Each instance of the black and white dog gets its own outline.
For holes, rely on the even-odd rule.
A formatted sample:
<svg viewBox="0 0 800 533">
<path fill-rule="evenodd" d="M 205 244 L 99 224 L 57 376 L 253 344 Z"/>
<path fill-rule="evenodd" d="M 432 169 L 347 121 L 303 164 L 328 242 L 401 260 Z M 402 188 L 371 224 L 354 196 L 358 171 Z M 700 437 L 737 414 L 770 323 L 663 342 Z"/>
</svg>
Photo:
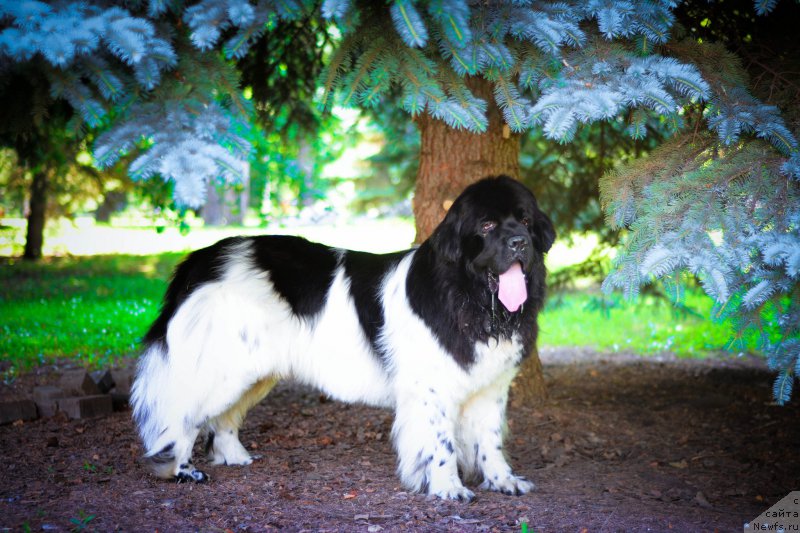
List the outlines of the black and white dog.
<svg viewBox="0 0 800 533">
<path fill-rule="evenodd" d="M 474 496 L 459 477 L 483 482 L 481 488 L 517 495 L 533 489 L 533 483 L 512 473 L 502 450 L 508 389 L 522 359 L 531 352 L 537 336 L 537 314 L 543 303 L 546 282 L 543 258 L 555 239 L 554 229 L 529 190 L 510 177 L 490 177 L 471 185 L 459 196 L 431 237 L 416 249 L 384 255 L 335 249 L 292 236 L 231 237 L 192 254 L 178 267 L 165 296 L 163 309 L 145 337 L 146 349 L 140 361 L 132 395 L 133 413 L 152 469 L 159 477 L 205 482 L 207 475 L 193 466 L 190 453 L 200 432 L 207 436 L 207 448 L 212 464 L 243 465 L 253 461 L 237 437 L 246 412 L 266 395 L 279 379 L 291 379 L 317 387 L 333 398 L 394 409 L 393 440 L 399 457 L 398 474 L 408 488 L 448 499 L 471 500 Z"/>
</svg>

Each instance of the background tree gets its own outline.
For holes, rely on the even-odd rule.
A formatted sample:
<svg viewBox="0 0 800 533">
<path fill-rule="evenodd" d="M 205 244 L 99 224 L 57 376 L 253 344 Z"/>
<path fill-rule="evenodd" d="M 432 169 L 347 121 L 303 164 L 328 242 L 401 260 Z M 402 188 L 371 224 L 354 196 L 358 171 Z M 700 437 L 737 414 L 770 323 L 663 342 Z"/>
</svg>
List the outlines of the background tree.
<svg viewBox="0 0 800 533">
<path fill-rule="evenodd" d="M 800 165 L 795 139 L 776 107 L 764 104 L 747 90 L 747 77 L 724 48 L 674 38 L 674 2 L 582 1 L 567 2 L 434 0 L 381 3 L 326 0 L 321 5 L 322 18 L 335 24 L 342 36 L 331 54 L 322 81 L 324 107 L 336 102 L 371 108 L 398 101 L 420 128 L 420 153 L 414 205 L 419 239 L 426 237 L 462 186 L 487 174 L 507 173 L 520 178 L 519 155 L 521 134 L 534 127 L 548 139 L 571 143 L 580 125 L 605 120 L 624 125 L 632 139 L 644 139 L 654 121 L 662 132 L 683 132 L 689 123 L 692 137 L 678 137 L 660 158 L 650 158 L 639 171 L 614 173 L 605 181 L 603 202 L 613 227 L 630 227 L 628 244 L 606 286 L 626 288 L 633 295 L 643 283 L 684 269 L 694 274 L 720 306 L 743 317 L 750 312 L 787 312 L 769 359 L 782 375 L 775 397 L 786 400 L 798 358 L 796 346 L 797 271 L 793 246 L 798 226 L 794 204 Z M 0 34 L 0 51 L 16 63 L 43 56 L 51 67 L 45 72 L 54 94 L 64 97 L 93 127 L 107 120 L 113 125 L 97 140 L 95 154 L 100 164 L 111 164 L 122 154 L 141 149 L 129 169 L 135 179 L 158 176 L 174 182 L 176 200 L 191 207 L 202 204 L 208 181 L 234 182 L 246 173 L 251 146 L 247 141 L 252 108 L 239 91 L 235 63 L 279 21 L 301 21 L 317 8 L 312 1 L 203 0 L 193 4 L 154 0 L 125 3 L 126 8 L 71 2 L 51 6 L 38 1 L 0 4 L 6 27 Z M 710 190 L 722 198 L 712 218 L 689 208 L 712 199 L 700 193 Z M 768 13 L 777 2 L 755 2 L 756 12 Z M 794 302 L 768 311 L 764 304 Z M 743 207 L 724 219 L 728 208 Z M 769 202 L 777 194 L 787 201 Z M 656 202 L 665 193 L 670 201 Z"/>
<path fill-rule="evenodd" d="M 609 173 L 601 183 L 602 199 L 611 227 L 628 229 L 624 245 L 605 284 L 607 291 L 617 287 L 634 296 L 641 286 L 660 280 L 676 302 L 681 302 L 687 279 L 697 279 L 715 303 L 712 318 L 732 321 L 732 349 L 747 335 L 755 336 L 772 369 L 778 372 L 773 393 L 779 403 L 787 402 L 800 367 L 800 290 L 798 283 L 800 264 L 800 172 L 796 140 L 780 118 L 781 112 L 796 131 L 800 125 L 797 103 L 800 92 L 800 75 L 797 68 L 798 44 L 790 35 L 800 13 L 797 4 L 783 3 L 767 18 L 755 18 L 745 2 L 721 10 L 717 5 L 698 2 L 684 6 L 679 14 L 686 21 L 685 32 L 701 37 L 670 44 L 671 50 L 698 63 L 705 79 L 717 89 L 709 101 L 686 112 L 687 127 L 649 155 Z M 761 14 L 768 9 L 757 2 L 756 8 Z"/>
<path fill-rule="evenodd" d="M 58 189 L 68 183 L 68 174 L 79 166 L 75 159 L 81 148 L 82 134 L 79 121 L 73 121 L 73 110 L 65 101 L 51 97 L 49 83 L 44 77 L 37 60 L 27 64 L 6 65 L 0 80 L 0 101 L 8 103 L 0 107 L 0 143 L 14 149 L 19 170 L 17 183 L 24 182 L 27 186 L 27 226 L 23 259 L 38 260 L 42 255 L 44 232 L 49 200 Z M 85 172 L 93 172 L 92 168 L 84 168 Z"/>
<path fill-rule="evenodd" d="M 324 195 L 327 183 L 319 180 L 319 167 L 338 153 L 337 143 L 331 143 L 325 132 L 336 125 L 336 117 L 321 112 L 314 100 L 316 81 L 324 67 L 324 58 L 331 45 L 330 27 L 311 10 L 306 10 L 296 19 L 275 18 L 267 22 L 265 34 L 249 47 L 246 54 L 236 61 L 242 85 L 254 104 L 254 121 L 258 127 L 250 139 L 253 149 L 250 177 L 250 206 L 267 212 L 273 203 L 279 203 L 277 191 L 291 191 L 297 200 L 297 207 L 309 205 Z"/>
</svg>

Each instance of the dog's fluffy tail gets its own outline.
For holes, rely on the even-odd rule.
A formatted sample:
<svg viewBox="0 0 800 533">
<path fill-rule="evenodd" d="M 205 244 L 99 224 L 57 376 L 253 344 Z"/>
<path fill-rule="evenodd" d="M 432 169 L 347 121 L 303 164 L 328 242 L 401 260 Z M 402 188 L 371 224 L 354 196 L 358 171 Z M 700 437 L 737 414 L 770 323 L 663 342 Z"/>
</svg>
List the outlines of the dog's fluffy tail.
<svg viewBox="0 0 800 533">
<path fill-rule="evenodd" d="M 144 460 L 156 476 L 164 478 L 169 478 L 175 475 L 176 466 L 175 445 L 175 435 L 171 435 L 166 423 L 166 412 L 169 408 L 164 393 L 176 385 L 167 382 L 170 373 L 167 368 L 169 356 L 165 342 L 156 341 L 148 346 L 140 358 L 131 393 L 131 403 L 133 411 L 133 418 L 145 449 Z"/>
</svg>

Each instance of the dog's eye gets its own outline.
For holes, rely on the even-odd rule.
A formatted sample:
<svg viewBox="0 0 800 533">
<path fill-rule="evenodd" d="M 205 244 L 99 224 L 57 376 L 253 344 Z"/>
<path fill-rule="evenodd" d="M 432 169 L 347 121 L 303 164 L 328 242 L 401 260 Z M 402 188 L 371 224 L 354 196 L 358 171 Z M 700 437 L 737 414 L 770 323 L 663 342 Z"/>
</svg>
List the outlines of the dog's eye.
<svg viewBox="0 0 800 533">
<path fill-rule="evenodd" d="M 520 221 L 524 226 L 529 227 L 530 223 L 530 221 L 528 217 L 523 217 Z"/>
<path fill-rule="evenodd" d="M 487 234 L 496 228 L 497 224 L 497 222 L 493 221 L 489 220 L 491 221 L 484 221 L 481 226 L 481 230 L 484 235 Z"/>
</svg>

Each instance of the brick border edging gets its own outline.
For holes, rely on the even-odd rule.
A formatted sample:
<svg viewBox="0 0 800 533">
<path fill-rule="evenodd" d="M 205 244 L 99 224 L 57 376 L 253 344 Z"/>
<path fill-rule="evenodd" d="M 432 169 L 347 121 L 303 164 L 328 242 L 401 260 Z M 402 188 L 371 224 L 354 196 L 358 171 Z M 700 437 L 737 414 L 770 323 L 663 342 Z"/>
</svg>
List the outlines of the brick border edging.
<svg viewBox="0 0 800 533">
<path fill-rule="evenodd" d="M 40 418 L 51 417 L 62 411 L 69 419 L 83 419 L 109 415 L 116 411 L 123 411 L 127 409 L 134 372 L 130 369 L 102 370 L 90 372 L 84 369 L 66 371 L 61 375 L 57 386 L 53 385 L 36 386 L 33 390 L 33 399 L 25 399 L 0 402 L 0 425 L 13 423 L 19 421 L 31 421 Z"/>
</svg>

